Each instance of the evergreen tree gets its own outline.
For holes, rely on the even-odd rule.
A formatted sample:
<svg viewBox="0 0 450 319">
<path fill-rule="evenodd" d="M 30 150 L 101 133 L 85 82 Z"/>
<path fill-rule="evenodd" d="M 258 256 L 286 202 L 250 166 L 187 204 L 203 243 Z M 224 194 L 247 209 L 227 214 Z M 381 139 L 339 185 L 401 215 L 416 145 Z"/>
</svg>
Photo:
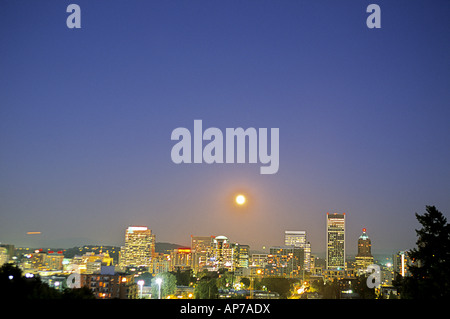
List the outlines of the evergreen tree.
<svg viewBox="0 0 450 319">
<path fill-rule="evenodd" d="M 202 272 L 196 285 L 194 291 L 194 295 L 195 299 L 216 299 L 218 294 L 217 277 L 217 273 L 212 273 L 204 271 Z"/>
<path fill-rule="evenodd" d="M 417 219 L 422 226 L 422 228 L 416 231 L 418 238 L 416 243 L 418 247 L 409 251 L 409 255 L 414 264 L 409 267 L 411 277 L 403 278 L 402 293 L 402 298 L 433 299 L 450 298 L 450 226 L 442 213 L 437 210 L 435 206 L 426 206 L 426 213 L 422 215 L 415 214 Z"/>
</svg>

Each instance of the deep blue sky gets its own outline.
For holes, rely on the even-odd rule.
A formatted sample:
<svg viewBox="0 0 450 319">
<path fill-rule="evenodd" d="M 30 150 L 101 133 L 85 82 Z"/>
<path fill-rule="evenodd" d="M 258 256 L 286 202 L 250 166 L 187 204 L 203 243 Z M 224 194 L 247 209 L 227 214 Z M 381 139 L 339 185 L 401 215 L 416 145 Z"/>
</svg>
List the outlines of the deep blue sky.
<svg viewBox="0 0 450 319">
<path fill-rule="evenodd" d="M 325 251 L 325 217 L 327 212 L 347 212 L 347 252 L 354 253 L 361 228 L 366 227 L 376 253 L 414 248 L 418 224 L 413 213 L 423 213 L 426 205 L 434 205 L 450 218 L 450 1 L 350 1 L 250 0 L 120 1 L 0 0 L 0 242 L 34 246 L 48 245 L 69 247 L 79 244 L 122 244 L 127 225 L 148 225 L 158 240 L 188 245 L 191 235 L 222 235 L 253 248 L 283 244 L 283 230 L 306 230 L 313 252 Z M 170 158 L 172 130 L 178 127 L 193 129 L 193 119 L 202 119 L 204 127 L 280 128 L 280 169 L 276 175 L 259 175 L 260 164 L 175 165 Z M 82 9 L 82 29 L 73 30 L 66 28 L 66 6 L 76 2 Z M 382 29 L 366 28 L 366 6 L 371 3 L 380 4 Z M 241 190 L 250 197 L 245 210 L 232 206 L 232 195 Z M 28 236 L 26 231 L 42 231 L 40 236 Z"/>
</svg>

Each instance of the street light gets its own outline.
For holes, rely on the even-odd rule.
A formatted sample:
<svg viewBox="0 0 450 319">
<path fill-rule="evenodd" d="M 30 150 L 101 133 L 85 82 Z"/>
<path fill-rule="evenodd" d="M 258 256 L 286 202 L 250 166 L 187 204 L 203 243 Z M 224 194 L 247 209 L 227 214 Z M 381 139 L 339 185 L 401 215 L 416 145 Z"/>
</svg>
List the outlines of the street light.
<svg viewBox="0 0 450 319">
<path fill-rule="evenodd" d="M 142 299 L 142 293 L 144 282 L 145 284 L 144 280 L 140 280 L 136 283 L 139 285 L 140 289 L 140 299 Z"/>
<path fill-rule="evenodd" d="M 161 299 L 161 288 L 162 280 L 161 278 L 157 278 L 156 281 L 156 282 L 159 286 L 158 300 L 159 299 Z"/>
<path fill-rule="evenodd" d="M 250 299 L 253 299 L 254 295 L 254 284 L 255 274 L 253 271 L 253 276 L 250 272 L 251 281 L 250 286 Z M 256 272 L 256 273 L 258 276 L 261 275 L 262 272 L 261 269 L 257 269 Z"/>
</svg>

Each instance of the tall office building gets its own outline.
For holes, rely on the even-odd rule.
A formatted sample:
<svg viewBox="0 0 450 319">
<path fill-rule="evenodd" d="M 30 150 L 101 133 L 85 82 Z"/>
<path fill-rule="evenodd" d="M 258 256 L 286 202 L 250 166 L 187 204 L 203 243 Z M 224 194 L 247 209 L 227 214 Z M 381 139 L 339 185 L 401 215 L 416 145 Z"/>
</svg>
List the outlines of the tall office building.
<svg viewBox="0 0 450 319">
<path fill-rule="evenodd" d="M 327 235 L 326 242 L 327 240 L 326 255 L 326 265 L 327 269 L 345 269 L 345 213 L 342 214 L 334 213 L 333 214 L 327 213 Z"/>
<path fill-rule="evenodd" d="M 236 268 L 238 260 L 238 245 L 231 243 L 227 237 L 223 236 L 218 236 L 213 239 L 212 243 L 212 247 L 211 256 L 212 265 L 214 269 L 227 268 L 233 271 Z"/>
<path fill-rule="evenodd" d="M 208 265 L 209 258 L 211 253 L 212 246 L 212 242 L 215 236 L 195 236 L 191 235 L 191 248 L 193 263 L 193 268 L 195 272 L 200 271 Z"/>
<path fill-rule="evenodd" d="M 304 251 L 302 248 L 290 245 L 292 246 L 280 246 L 270 247 L 268 257 L 268 262 L 265 268 L 265 275 L 272 276 L 291 277 L 295 277 L 302 276 L 302 272 L 304 263 Z"/>
<path fill-rule="evenodd" d="M 309 242 L 307 242 L 306 237 L 306 231 L 285 231 L 285 246 L 293 246 L 298 247 L 303 249 L 304 253 L 304 265 L 303 269 L 307 270 L 305 271 L 310 271 L 311 267 L 311 246 Z"/>
<path fill-rule="evenodd" d="M 155 252 L 155 236 L 148 227 L 144 226 L 131 226 L 126 229 L 125 238 L 125 246 L 121 247 L 120 258 L 119 266 L 123 267 L 150 267 L 151 265 L 152 258 Z"/>
<path fill-rule="evenodd" d="M 374 259 L 371 252 L 371 241 L 367 234 L 366 233 L 366 228 L 361 229 L 363 232 L 361 236 L 360 236 L 358 240 L 357 255 L 355 256 L 356 270 L 360 272 L 365 272 L 367 268 L 369 265 L 373 264 L 374 260 Z"/>
<path fill-rule="evenodd" d="M 172 271 L 181 270 L 191 269 L 192 267 L 192 251 L 191 249 L 186 247 L 187 248 L 181 248 L 173 249 L 170 255 L 170 268 Z"/>
</svg>

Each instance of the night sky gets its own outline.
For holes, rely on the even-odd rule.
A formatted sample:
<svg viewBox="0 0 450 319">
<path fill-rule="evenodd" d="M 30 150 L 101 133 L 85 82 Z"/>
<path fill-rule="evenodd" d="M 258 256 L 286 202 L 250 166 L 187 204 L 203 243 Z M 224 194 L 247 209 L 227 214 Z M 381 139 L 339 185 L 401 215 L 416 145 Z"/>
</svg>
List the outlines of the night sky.
<svg viewBox="0 0 450 319">
<path fill-rule="evenodd" d="M 325 252 L 326 212 L 347 213 L 346 252 L 356 253 L 357 240 L 364 226 L 375 253 L 390 253 L 415 247 L 417 223 L 414 213 L 425 213 L 425 205 L 433 205 L 450 218 L 450 1 L 409 1 L 225 0 L 120 1 L 2 0 L 0 4 L 0 242 L 24 246 L 69 247 L 86 244 L 123 245 L 126 226 L 147 225 L 156 235 L 156 241 L 190 245 L 190 236 L 224 235 L 255 250 L 284 243 L 284 230 L 305 230 L 313 252 Z M 202 119 L 204 128 L 280 128 L 280 170 L 274 175 L 261 175 L 260 164 L 173 164 L 170 155 L 174 143 L 170 135 L 177 126 L 193 130 L 194 119 Z M 371 2 L 381 6 L 381 29 L 368 29 L 366 8 Z M 73 2 L 81 7 L 81 29 L 68 29 L 66 7 Z M 234 206 L 233 197 L 240 191 L 248 196 L 245 207 Z M 26 235 L 30 231 L 40 231 L 41 235 Z"/>
</svg>

